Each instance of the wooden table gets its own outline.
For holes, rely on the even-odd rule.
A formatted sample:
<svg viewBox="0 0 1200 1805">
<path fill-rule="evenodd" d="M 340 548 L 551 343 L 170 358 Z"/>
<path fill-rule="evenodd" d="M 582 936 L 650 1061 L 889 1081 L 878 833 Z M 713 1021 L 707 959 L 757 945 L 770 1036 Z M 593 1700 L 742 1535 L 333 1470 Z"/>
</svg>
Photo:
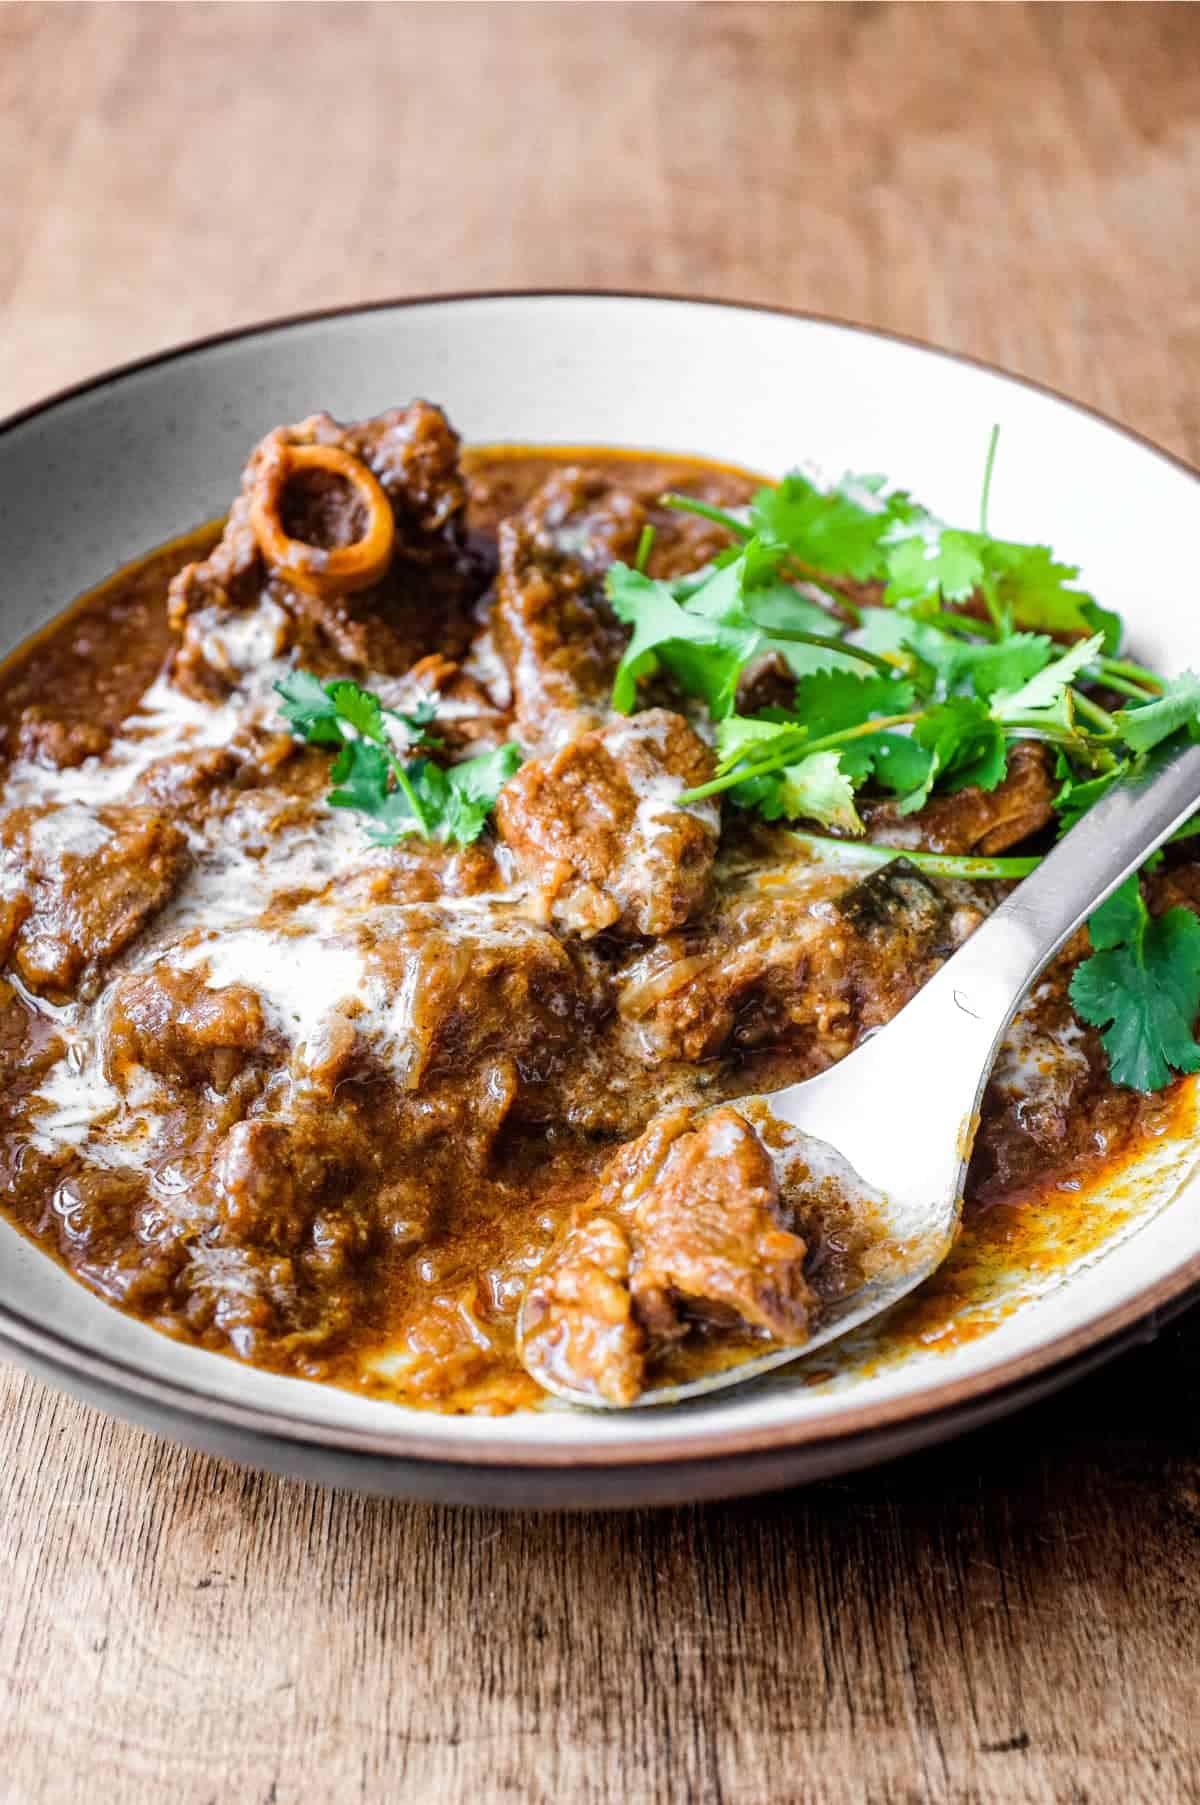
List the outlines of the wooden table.
<svg viewBox="0 0 1200 1805">
<path fill-rule="evenodd" d="M 1193 1317 L 1056 1401 L 902 1466 L 760 1502 L 627 1518 L 508 1518 L 361 1501 L 243 1472 L 110 1423 L 9 1369 L 0 1372 L 0 1793 L 5 1805 L 442 1800 L 920 1802 L 1176 1801 L 1200 1798 L 1200 1319 Z M 257 316 L 410 290 L 553 283 L 647 286 L 785 301 L 925 335 L 1050 380 L 1200 462 L 1200 15 L 1194 7 L 781 6 L 0 6 L 0 412 L 124 357 Z"/>
</svg>

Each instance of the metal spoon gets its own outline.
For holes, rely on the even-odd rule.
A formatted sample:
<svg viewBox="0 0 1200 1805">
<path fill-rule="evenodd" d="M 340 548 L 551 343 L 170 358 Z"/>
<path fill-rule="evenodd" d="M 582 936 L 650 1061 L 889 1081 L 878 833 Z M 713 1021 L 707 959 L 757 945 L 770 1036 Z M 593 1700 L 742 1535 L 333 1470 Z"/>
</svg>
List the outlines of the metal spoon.
<svg viewBox="0 0 1200 1805">
<path fill-rule="evenodd" d="M 812 1080 L 733 1106 L 764 1105 L 781 1124 L 831 1144 L 863 1180 L 883 1196 L 887 1229 L 883 1262 L 866 1284 L 829 1307 L 810 1339 L 798 1347 L 774 1347 L 736 1365 L 687 1383 L 648 1389 L 634 1407 L 681 1401 L 749 1380 L 830 1343 L 895 1305 L 940 1266 L 954 1242 L 982 1093 L 1000 1041 L 1033 980 L 1092 911 L 1200 806 L 1200 745 L 1189 745 L 1146 778 L 1116 786 L 1092 808 L 889 1024 L 839 1063 Z M 539 1371 L 538 1381 L 570 1403 L 596 1408 L 615 1408 L 596 1397 L 553 1382 Z"/>
</svg>

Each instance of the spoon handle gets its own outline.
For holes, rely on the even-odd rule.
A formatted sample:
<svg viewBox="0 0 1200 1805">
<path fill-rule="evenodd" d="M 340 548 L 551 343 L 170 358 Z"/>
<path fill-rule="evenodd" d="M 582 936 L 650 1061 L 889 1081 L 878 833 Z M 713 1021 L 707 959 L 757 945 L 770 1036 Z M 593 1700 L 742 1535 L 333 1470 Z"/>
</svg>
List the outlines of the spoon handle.
<svg viewBox="0 0 1200 1805">
<path fill-rule="evenodd" d="M 983 1090 L 1000 1040 L 1031 984 L 1054 954 L 1097 906 L 1200 805 L 1200 744 L 1190 745 L 1145 780 L 1116 787 L 1100 800 L 883 1029 L 823 1075 L 770 1096 L 771 1110 L 782 1119 L 839 1147 L 866 1181 L 905 1203 L 912 1226 L 931 1229 L 949 1220 L 957 1208 Z"/>
<path fill-rule="evenodd" d="M 1190 744 L 1147 777 L 1115 786 L 1089 810 L 943 967 L 927 987 L 969 996 L 973 1007 L 999 1037 L 1031 983 L 1070 936 L 1107 897 L 1200 806 L 1200 744 Z"/>
</svg>

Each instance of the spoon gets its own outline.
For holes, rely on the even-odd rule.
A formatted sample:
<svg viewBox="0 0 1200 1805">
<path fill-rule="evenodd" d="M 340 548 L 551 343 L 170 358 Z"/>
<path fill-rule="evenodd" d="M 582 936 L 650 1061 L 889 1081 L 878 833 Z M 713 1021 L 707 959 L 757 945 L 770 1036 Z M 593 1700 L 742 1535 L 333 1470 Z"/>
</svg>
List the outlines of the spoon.
<svg viewBox="0 0 1200 1805">
<path fill-rule="evenodd" d="M 942 1264 L 955 1239 L 982 1093 L 1001 1038 L 1033 981 L 1077 927 L 1200 806 L 1200 744 L 1191 744 L 1145 777 L 1116 786 L 1098 801 L 890 1022 L 837 1064 L 806 1082 L 732 1104 L 762 1124 L 764 1109 L 787 1129 L 828 1143 L 881 1198 L 885 1233 L 876 1268 L 864 1285 L 827 1307 L 812 1336 L 799 1347 L 774 1347 L 731 1367 L 688 1382 L 647 1389 L 632 1408 L 683 1401 L 750 1379 L 812 1353 L 891 1308 Z M 568 1402 L 594 1409 L 620 1408 L 537 1372 L 538 1382 Z"/>
</svg>

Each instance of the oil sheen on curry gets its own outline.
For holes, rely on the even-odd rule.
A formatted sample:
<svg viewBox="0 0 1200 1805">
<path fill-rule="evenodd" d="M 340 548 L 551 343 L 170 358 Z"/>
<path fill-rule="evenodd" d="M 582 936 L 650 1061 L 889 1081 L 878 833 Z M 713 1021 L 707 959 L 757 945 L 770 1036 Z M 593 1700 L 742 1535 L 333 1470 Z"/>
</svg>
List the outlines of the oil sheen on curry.
<svg viewBox="0 0 1200 1805">
<path fill-rule="evenodd" d="M 772 1342 L 802 1346 L 827 1300 L 860 1278 L 865 1234 L 818 1166 L 782 1162 L 728 1101 L 816 1074 L 896 1013 L 997 901 L 998 885 L 927 879 L 904 858 L 873 872 L 714 798 L 679 803 L 714 771 L 711 727 L 663 678 L 644 685 L 633 713 L 614 713 L 611 687 L 627 634 L 605 601 L 605 568 L 648 552 L 652 577 L 703 568 L 727 541 L 709 521 L 659 505 L 668 489 L 737 508 L 756 485 L 743 471 L 623 451 L 468 451 L 436 407 L 417 403 L 353 426 L 319 415 L 271 434 L 253 453 L 227 521 L 165 548 L 107 582 L 12 659 L 0 678 L 0 1068 L 0 1184 L 7 1216 L 100 1297 L 179 1339 L 265 1367 L 435 1409 L 500 1411 L 538 1404 L 541 1372 L 614 1405 Z M 990 1085 L 970 1172 L 965 1242 L 999 1209 L 1008 1221 L 1130 1151 L 1164 1107 L 1111 1086 L 1095 1035 L 1075 1022 L 1065 995 L 1071 948 L 1015 1023 Z M 331 747 L 293 732 L 276 687 L 300 670 L 370 689 L 398 753 L 419 732 L 439 776 L 509 746 L 512 766 L 474 839 L 410 833 L 379 845 L 353 808 L 329 806 Z M 866 804 L 871 841 L 904 849 L 995 853 L 1028 842 L 1048 821 L 1051 782 L 1042 747 L 1018 742 L 1000 787 L 941 798 L 902 820 L 886 800 Z"/>
</svg>

